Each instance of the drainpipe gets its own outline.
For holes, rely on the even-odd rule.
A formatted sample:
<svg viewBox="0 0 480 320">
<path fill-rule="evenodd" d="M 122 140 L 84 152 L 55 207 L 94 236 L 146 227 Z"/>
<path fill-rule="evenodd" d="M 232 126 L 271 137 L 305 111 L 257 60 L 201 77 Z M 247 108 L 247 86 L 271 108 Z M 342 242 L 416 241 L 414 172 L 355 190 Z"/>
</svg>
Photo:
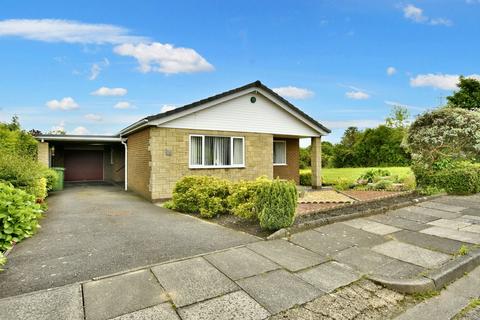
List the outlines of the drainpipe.
<svg viewBox="0 0 480 320">
<path fill-rule="evenodd" d="M 128 146 L 126 142 L 129 139 L 122 139 L 120 135 L 121 141 L 121 142 L 124 146 L 125 150 L 125 158 L 124 163 L 125 161 L 124 168 L 124 176 L 125 174 L 124 183 L 124 190 L 127 191 L 128 189 Z"/>
</svg>

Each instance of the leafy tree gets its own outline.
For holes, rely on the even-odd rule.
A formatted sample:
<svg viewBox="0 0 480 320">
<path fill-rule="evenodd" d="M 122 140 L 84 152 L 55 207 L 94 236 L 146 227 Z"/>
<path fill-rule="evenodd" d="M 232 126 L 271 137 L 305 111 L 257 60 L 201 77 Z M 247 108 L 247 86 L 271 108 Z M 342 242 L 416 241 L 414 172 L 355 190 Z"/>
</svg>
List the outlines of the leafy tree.
<svg viewBox="0 0 480 320">
<path fill-rule="evenodd" d="M 300 169 L 303 169 L 311 167 L 311 146 L 307 146 L 309 147 L 301 148 L 300 147 L 299 154 L 299 165 Z"/>
<path fill-rule="evenodd" d="M 480 109 L 480 82 L 478 79 L 468 78 L 463 77 L 465 76 L 460 76 L 459 82 L 457 85 L 459 89 L 452 95 L 447 97 L 448 106 L 457 108 L 461 108 L 471 110 Z"/>
<path fill-rule="evenodd" d="M 454 160 L 478 160 L 480 157 L 480 112 L 467 110 L 459 108 L 442 108 L 421 114 L 410 127 L 406 141 L 408 148 L 412 155 L 413 161 L 420 162 L 426 166 L 432 166 L 433 164 L 445 159 Z"/>
<path fill-rule="evenodd" d="M 331 143 L 327 141 L 323 141 L 322 144 L 322 167 L 330 167 L 333 165 L 334 149 L 334 145 Z"/>
<path fill-rule="evenodd" d="M 13 154 L 24 157 L 28 157 L 32 158 L 36 157 L 37 149 L 37 142 L 28 132 L 21 130 L 17 115 L 16 117 L 15 115 L 10 123 L 0 123 L 0 153 L 9 154 Z"/>
<path fill-rule="evenodd" d="M 410 118 L 410 114 L 407 108 L 400 106 L 394 106 L 391 111 L 390 115 L 386 119 L 386 124 L 388 127 L 395 128 L 407 128 L 408 126 L 408 119 Z"/>
<path fill-rule="evenodd" d="M 354 146 L 356 142 L 360 139 L 361 135 L 361 133 L 358 129 L 357 127 L 348 127 L 345 131 L 341 141 L 341 144 L 348 148 L 350 148 Z"/>
</svg>

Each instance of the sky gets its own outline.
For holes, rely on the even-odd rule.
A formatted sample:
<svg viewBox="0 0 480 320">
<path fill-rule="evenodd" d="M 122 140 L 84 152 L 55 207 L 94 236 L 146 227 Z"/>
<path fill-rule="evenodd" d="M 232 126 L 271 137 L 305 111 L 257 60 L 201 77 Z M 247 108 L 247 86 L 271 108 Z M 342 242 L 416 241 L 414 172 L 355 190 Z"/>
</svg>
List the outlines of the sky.
<svg viewBox="0 0 480 320">
<path fill-rule="evenodd" d="M 8 121 L 17 114 L 24 129 L 34 128 L 45 132 L 62 129 L 71 134 L 113 134 L 144 116 L 159 113 L 258 80 L 273 89 L 295 105 L 332 130 L 326 141 L 338 142 L 347 126 L 374 127 L 384 122 L 393 105 L 405 105 L 413 116 L 443 104 L 455 88 L 459 75 L 480 78 L 480 63 L 478 57 L 480 50 L 480 0 L 352 1 L 333 0 L 327 1 L 137 1 L 35 1 L 8 0 L 0 2 L 0 121 Z"/>
</svg>

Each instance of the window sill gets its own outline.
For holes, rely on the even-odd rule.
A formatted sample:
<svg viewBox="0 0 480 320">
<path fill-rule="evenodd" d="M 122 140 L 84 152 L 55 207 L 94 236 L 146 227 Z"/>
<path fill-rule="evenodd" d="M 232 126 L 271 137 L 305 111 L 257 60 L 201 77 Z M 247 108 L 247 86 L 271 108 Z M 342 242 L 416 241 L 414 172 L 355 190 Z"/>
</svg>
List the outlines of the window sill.
<svg viewBox="0 0 480 320">
<path fill-rule="evenodd" d="M 287 163 L 281 164 L 275 164 L 274 162 L 273 166 L 288 166 L 288 164 Z"/>
<path fill-rule="evenodd" d="M 242 169 L 246 167 L 243 165 L 237 165 L 235 166 L 189 166 L 189 169 Z"/>
</svg>

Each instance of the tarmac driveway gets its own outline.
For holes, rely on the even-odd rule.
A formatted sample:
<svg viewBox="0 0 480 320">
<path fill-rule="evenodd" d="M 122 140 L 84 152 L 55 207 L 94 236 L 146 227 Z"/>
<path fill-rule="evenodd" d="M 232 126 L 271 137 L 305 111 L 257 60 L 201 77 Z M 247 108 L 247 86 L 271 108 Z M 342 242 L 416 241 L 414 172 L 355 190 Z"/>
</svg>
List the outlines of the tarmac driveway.
<svg viewBox="0 0 480 320">
<path fill-rule="evenodd" d="M 49 210 L 40 223 L 42 227 L 35 236 L 16 245 L 8 257 L 8 261 L 4 272 L 0 272 L 0 298 L 38 290 L 77 282 L 134 268 L 227 248 L 257 241 L 255 237 L 156 206 L 139 197 L 116 186 L 106 185 L 87 185 L 83 184 L 65 188 L 65 190 L 52 195 L 48 198 Z"/>
</svg>

